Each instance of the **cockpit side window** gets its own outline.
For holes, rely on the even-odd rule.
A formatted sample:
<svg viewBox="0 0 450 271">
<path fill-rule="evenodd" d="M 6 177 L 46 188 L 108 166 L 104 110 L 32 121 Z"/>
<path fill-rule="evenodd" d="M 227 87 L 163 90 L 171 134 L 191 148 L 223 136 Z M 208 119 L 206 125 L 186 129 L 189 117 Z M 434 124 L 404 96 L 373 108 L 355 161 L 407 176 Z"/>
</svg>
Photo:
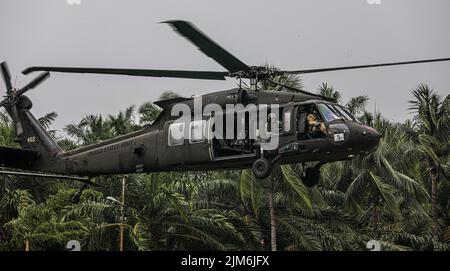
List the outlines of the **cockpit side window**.
<svg viewBox="0 0 450 271">
<path fill-rule="evenodd" d="M 340 107 L 341 111 L 347 116 L 348 116 L 350 120 L 352 120 L 357 121 L 357 120 L 345 107 L 341 106 Z"/>
<path fill-rule="evenodd" d="M 349 119 L 342 113 L 342 112 L 338 106 L 330 104 L 326 104 L 326 106 L 332 110 L 336 115 L 340 117 L 340 119 L 345 120 Z"/>
<path fill-rule="evenodd" d="M 349 112 L 344 109 L 344 107 L 335 105 L 334 107 L 339 111 L 341 115 L 343 115 L 346 119 L 350 120 L 354 120 L 354 118 Z"/>
</svg>

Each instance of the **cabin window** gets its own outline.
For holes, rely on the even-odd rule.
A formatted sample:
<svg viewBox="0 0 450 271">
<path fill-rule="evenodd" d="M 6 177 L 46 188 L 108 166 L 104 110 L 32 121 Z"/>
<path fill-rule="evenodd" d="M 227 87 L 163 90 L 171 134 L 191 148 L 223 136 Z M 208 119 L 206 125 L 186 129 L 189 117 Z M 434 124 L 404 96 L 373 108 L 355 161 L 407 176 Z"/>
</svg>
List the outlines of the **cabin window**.
<svg viewBox="0 0 450 271">
<path fill-rule="evenodd" d="M 206 124 L 206 120 L 195 120 L 190 123 L 190 143 L 194 143 L 203 142 L 205 139 L 205 134 L 206 134 L 204 130 L 207 126 Z"/>
<path fill-rule="evenodd" d="M 288 133 L 291 132 L 291 128 L 292 116 L 293 108 L 285 108 L 283 112 L 283 131 L 284 133 Z"/>
<path fill-rule="evenodd" d="M 169 138 L 168 140 L 169 146 L 173 146 L 182 145 L 184 142 L 184 137 L 185 123 L 179 122 L 174 123 L 170 124 L 169 129 Z"/>
</svg>

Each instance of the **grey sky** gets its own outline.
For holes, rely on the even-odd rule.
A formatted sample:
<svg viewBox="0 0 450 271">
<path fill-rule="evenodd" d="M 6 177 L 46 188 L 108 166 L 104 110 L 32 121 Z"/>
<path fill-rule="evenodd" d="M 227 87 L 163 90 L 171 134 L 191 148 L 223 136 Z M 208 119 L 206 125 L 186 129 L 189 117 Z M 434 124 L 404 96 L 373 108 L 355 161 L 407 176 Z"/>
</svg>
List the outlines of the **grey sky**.
<svg viewBox="0 0 450 271">
<path fill-rule="evenodd" d="M 36 65 L 141 68 L 223 70 L 217 63 L 202 54 L 167 26 L 156 22 L 172 19 L 183 19 L 191 21 L 226 49 L 251 66 L 267 62 L 284 69 L 314 68 L 431 58 L 450 57 L 450 0 L 381 0 L 381 5 L 369 5 L 366 0 L 294 0 L 290 1 L 234 0 L 221 1 L 203 0 L 165 0 L 161 1 L 135 0 L 81 0 L 81 5 L 69 5 L 66 0 L 0 0 L 0 61 L 7 60 L 13 74 L 18 74 L 17 86 L 21 86 L 32 79 L 19 74 L 26 67 Z M 186 96 L 235 87 L 235 80 L 219 81 L 148 78 L 121 76 L 66 74 L 54 73 L 48 81 L 28 93 L 34 103 L 33 112 L 38 116 L 54 110 L 61 115 L 53 127 L 60 129 L 69 122 L 78 122 L 83 115 L 94 113 L 114 113 L 128 106 L 154 100 L 165 90 L 173 90 Z M 344 100 L 356 95 L 367 94 L 371 99 L 370 109 L 373 110 L 375 100 L 378 109 L 388 118 L 401 121 L 408 117 L 407 102 L 411 97 L 410 90 L 422 82 L 430 85 L 442 95 L 450 94 L 450 62 L 445 62 L 353 71 L 342 71 L 302 76 L 306 90 L 315 91 L 321 82 L 328 82 L 344 94 Z M 5 91 L 2 83 L 0 90 Z"/>
</svg>

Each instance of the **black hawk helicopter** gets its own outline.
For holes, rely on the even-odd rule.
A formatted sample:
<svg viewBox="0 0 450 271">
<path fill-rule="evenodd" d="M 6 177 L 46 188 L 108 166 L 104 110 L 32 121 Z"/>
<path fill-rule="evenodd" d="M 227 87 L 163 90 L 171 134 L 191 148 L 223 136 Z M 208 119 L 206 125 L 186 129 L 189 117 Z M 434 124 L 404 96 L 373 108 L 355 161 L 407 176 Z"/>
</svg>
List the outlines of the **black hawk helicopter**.
<svg viewBox="0 0 450 271">
<path fill-rule="evenodd" d="M 374 129 L 361 123 L 345 108 L 326 97 L 292 88 L 271 80 L 275 75 L 290 74 L 304 74 L 443 61 L 449 62 L 450 58 L 315 69 L 289 71 L 272 69 L 261 66 L 249 66 L 225 50 L 189 22 L 177 20 L 164 22 L 168 24 L 227 70 L 222 72 L 213 71 L 161 70 L 137 69 L 51 67 L 31 67 L 24 70 L 22 74 L 43 71 L 38 77 L 22 88 L 16 90 L 12 87 L 10 74 L 6 62 L 0 65 L 7 92 L 4 100 L 0 102 L 0 107 L 4 106 L 15 124 L 16 137 L 22 149 L 0 147 L 0 167 L 21 169 L 25 171 L 13 171 L 1 170 L 2 174 L 71 179 L 93 184 L 89 179 L 101 175 L 169 171 L 206 170 L 251 168 L 256 177 L 264 178 L 270 175 L 273 164 L 287 164 L 317 162 L 314 166 L 305 169 L 302 181 L 308 186 L 316 185 L 319 179 L 320 167 L 327 162 L 350 159 L 356 155 L 370 152 L 378 145 L 381 135 Z M 236 128 L 240 122 L 235 112 L 200 114 L 191 113 L 195 120 L 187 124 L 178 122 L 171 112 L 175 106 L 181 104 L 194 109 L 196 99 L 182 97 L 154 102 L 163 110 L 152 124 L 134 132 L 70 151 L 63 151 L 39 123 L 30 111 L 32 103 L 25 93 L 49 77 L 49 72 L 84 73 L 219 80 L 223 80 L 227 77 L 250 80 L 250 88 L 240 87 L 199 96 L 203 109 L 210 104 L 216 104 L 224 109 L 228 105 L 256 105 L 259 116 L 267 120 L 265 124 L 253 125 L 247 114 L 243 114 L 246 123 L 242 127 L 244 136 L 238 137 L 236 131 L 229 137 L 204 136 L 213 132 L 218 119 L 232 119 L 222 128 L 223 132 Z M 253 138 L 248 135 L 264 129 L 278 136 L 277 148 L 264 149 L 260 137 Z M 296 92 L 277 92 L 257 88 L 259 81 L 267 81 Z M 258 108 L 270 104 L 276 104 L 280 113 L 275 115 L 269 110 L 263 112 Z M 195 136 L 173 136 L 176 132 Z M 279 123 L 272 127 L 267 123 Z"/>
</svg>

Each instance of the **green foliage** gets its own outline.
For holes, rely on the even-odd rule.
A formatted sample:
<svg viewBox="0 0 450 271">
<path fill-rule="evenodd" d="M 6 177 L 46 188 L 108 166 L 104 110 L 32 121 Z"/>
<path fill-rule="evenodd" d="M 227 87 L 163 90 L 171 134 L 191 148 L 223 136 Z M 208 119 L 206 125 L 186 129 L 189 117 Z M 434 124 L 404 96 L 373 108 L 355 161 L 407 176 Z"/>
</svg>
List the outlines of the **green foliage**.
<svg viewBox="0 0 450 271">
<path fill-rule="evenodd" d="M 158 117 L 161 112 L 161 109 L 149 102 L 147 102 L 145 103 L 139 107 L 139 110 L 138 110 L 141 117 L 140 118 L 140 123 L 145 125 L 146 124 L 150 124 Z"/>
<path fill-rule="evenodd" d="M 14 128 L 14 127 L 10 118 L 6 112 L 1 107 L 0 112 L 0 146 L 15 146 L 16 144 L 13 140 L 15 135 Z"/>
<path fill-rule="evenodd" d="M 11 239 L 18 249 L 27 239 L 33 250 L 63 250 L 68 240 L 76 240 L 85 233 L 85 229 L 83 225 L 82 221 L 66 221 L 62 219 L 59 214 L 60 208 L 64 208 L 67 203 L 62 197 L 67 196 L 67 193 L 63 193 L 52 196 L 44 203 L 38 204 L 32 203 L 20 209 L 18 217 L 5 224 L 5 228 L 11 232 Z"/>
<path fill-rule="evenodd" d="M 340 103 L 341 99 L 341 95 L 339 91 L 334 90 L 334 88 L 326 83 L 322 83 L 319 88 L 318 93 L 319 94 L 323 96 L 334 100 L 339 103 Z"/>
</svg>

